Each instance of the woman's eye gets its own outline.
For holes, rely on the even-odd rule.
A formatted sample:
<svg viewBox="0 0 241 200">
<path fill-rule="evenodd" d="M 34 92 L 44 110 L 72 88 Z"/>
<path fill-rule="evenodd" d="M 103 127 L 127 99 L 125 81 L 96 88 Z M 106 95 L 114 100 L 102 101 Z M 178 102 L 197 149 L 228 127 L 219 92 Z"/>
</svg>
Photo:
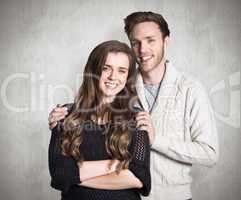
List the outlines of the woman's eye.
<svg viewBox="0 0 241 200">
<path fill-rule="evenodd" d="M 109 68 L 105 66 L 101 69 L 104 71 L 107 71 Z"/>
</svg>

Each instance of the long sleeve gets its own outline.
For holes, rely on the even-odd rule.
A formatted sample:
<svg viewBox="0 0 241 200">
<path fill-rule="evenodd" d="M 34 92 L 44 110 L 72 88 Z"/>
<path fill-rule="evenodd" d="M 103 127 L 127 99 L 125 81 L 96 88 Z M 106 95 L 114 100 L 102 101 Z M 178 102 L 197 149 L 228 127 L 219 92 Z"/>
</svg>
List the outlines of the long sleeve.
<svg viewBox="0 0 241 200">
<path fill-rule="evenodd" d="M 151 187 L 150 163 L 150 146 L 149 142 L 148 133 L 145 131 L 136 131 L 133 136 L 131 145 L 131 149 L 130 152 L 132 153 L 133 157 L 131 162 L 129 166 L 129 170 L 142 182 L 143 186 L 141 189 L 138 189 L 143 196 L 147 196 L 149 194 Z"/>
<path fill-rule="evenodd" d="M 158 141 L 155 141 L 152 148 L 175 160 L 191 164 L 201 164 L 205 165 L 210 166 L 216 163 L 219 157 L 218 142 L 216 126 L 213 112 L 209 100 L 205 91 L 200 84 L 196 84 L 194 87 L 190 88 L 189 92 L 186 99 L 186 105 L 185 109 L 188 121 L 189 122 L 185 122 L 188 127 L 188 132 L 190 132 L 190 140 L 185 140 L 173 138 L 166 136 L 162 136 L 158 137 Z M 171 126 L 175 126 L 174 122 Z"/>
<path fill-rule="evenodd" d="M 79 169 L 77 165 L 75 160 L 71 157 L 65 156 L 61 154 L 59 145 L 60 139 L 60 134 L 57 129 L 58 128 L 54 128 L 52 131 L 51 136 L 49 147 L 48 155 L 49 161 L 49 170 L 51 178 L 51 186 L 56 189 L 60 190 L 64 193 L 66 193 L 72 185 L 79 184 L 80 182 L 79 173 Z"/>
</svg>

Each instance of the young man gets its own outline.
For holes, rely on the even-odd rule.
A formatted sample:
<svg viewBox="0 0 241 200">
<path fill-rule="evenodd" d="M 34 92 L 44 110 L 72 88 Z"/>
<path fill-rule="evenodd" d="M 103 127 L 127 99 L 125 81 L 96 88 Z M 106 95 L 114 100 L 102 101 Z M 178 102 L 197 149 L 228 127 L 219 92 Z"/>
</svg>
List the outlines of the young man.
<svg viewBox="0 0 241 200">
<path fill-rule="evenodd" d="M 191 199 L 191 192 L 190 187 L 192 180 L 189 173 L 193 164 L 201 164 L 210 166 L 216 163 L 218 159 L 218 142 L 215 121 L 211 106 L 206 93 L 200 83 L 181 73 L 175 68 L 171 64 L 165 57 L 166 48 L 168 44 L 170 34 L 167 22 L 160 14 L 149 12 L 135 12 L 126 17 L 125 22 L 125 31 L 129 39 L 139 65 L 139 72 L 137 75 L 136 87 L 140 101 L 138 106 L 144 112 L 139 112 L 136 117 L 137 123 L 140 129 L 147 130 L 152 147 L 151 156 L 152 190 L 148 199 L 157 200 L 161 199 L 166 200 L 184 200 Z M 64 108 L 55 108 L 50 114 L 49 122 L 52 129 L 56 125 L 58 120 L 62 119 L 67 113 Z"/>
</svg>

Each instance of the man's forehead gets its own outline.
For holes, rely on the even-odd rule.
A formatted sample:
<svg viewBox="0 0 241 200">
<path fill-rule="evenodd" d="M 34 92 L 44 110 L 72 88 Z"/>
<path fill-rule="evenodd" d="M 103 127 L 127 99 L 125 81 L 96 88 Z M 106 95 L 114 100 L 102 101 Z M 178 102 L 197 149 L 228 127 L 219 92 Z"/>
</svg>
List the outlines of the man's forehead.
<svg viewBox="0 0 241 200">
<path fill-rule="evenodd" d="M 146 38 L 147 37 L 155 37 L 159 35 L 162 35 L 161 31 L 159 27 L 159 25 L 154 22 L 141 22 L 143 23 L 136 24 L 133 28 L 130 34 L 130 39 L 134 39 L 138 37 Z"/>
<path fill-rule="evenodd" d="M 153 33 L 154 32 L 148 31 L 150 32 L 146 32 L 139 34 L 141 33 L 137 33 L 131 34 L 129 39 L 131 40 L 129 41 L 140 40 L 145 40 L 157 38 L 162 38 L 163 34 L 162 36 L 162 32 L 158 31 L 157 33 L 157 31 Z"/>
</svg>

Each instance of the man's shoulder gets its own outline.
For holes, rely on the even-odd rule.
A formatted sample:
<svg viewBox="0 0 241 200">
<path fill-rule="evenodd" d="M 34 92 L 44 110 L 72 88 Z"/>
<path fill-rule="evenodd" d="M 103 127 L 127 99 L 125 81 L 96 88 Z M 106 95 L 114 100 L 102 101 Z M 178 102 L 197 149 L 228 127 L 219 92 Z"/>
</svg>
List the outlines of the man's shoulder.
<svg viewBox="0 0 241 200">
<path fill-rule="evenodd" d="M 171 64 L 169 64 L 168 68 L 171 68 L 168 71 L 169 74 L 171 74 L 171 76 L 169 75 L 171 77 L 175 80 L 175 82 L 177 85 L 189 88 L 200 86 L 202 85 L 200 81 L 197 78 L 187 71 L 183 71 L 183 70 L 176 67 Z"/>
<path fill-rule="evenodd" d="M 184 72 L 180 73 L 180 83 L 178 84 L 182 84 L 185 87 L 190 88 L 201 87 L 202 85 L 202 83 L 194 76 L 188 72 Z"/>
<path fill-rule="evenodd" d="M 172 67 L 176 74 L 176 79 L 175 84 L 176 84 L 178 89 L 183 92 L 185 93 L 191 91 L 198 91 L 200 90 L 205 91 L 204 87 L 200 80 L 188 72 L 186 71 L 182 71 L 177 68 L 172 66 Z"/>
</svg>

